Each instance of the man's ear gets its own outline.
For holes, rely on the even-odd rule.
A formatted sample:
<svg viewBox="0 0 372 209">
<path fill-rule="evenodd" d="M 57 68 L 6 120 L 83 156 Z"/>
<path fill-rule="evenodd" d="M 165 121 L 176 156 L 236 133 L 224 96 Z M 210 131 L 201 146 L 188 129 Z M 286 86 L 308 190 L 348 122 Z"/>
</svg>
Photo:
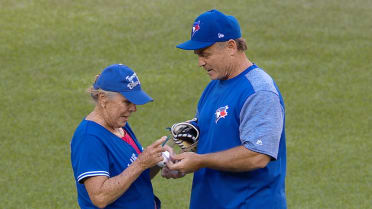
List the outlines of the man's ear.
<svg viewBox="0 0 372 209">
<path fill-rule="evenodd" d="M 230 40 L 226 42 L 226 46 L 229 50 L 231 53 L 230 55 L 234 55 L 238 50 L 237 48 L 237 44 L 235 40 L 231 39 Z"/>
</svg>

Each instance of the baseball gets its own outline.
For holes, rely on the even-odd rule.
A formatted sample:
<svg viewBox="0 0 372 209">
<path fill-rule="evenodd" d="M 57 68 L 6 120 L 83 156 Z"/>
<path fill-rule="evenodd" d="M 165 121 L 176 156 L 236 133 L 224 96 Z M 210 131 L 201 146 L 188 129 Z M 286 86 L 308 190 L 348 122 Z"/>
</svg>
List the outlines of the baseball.
<svg viewBox="0 0 372 209">
<path fill-rule="evenodd" d="M 159 167 L 163 167 L 165 166 L 167 161 L 168 161 L 170 157 L 170 153 L 168 151 L 164 151 L 163 153 L 162 151 L 163 160 L 157 163 L 157 164 Z"/>
</svg>

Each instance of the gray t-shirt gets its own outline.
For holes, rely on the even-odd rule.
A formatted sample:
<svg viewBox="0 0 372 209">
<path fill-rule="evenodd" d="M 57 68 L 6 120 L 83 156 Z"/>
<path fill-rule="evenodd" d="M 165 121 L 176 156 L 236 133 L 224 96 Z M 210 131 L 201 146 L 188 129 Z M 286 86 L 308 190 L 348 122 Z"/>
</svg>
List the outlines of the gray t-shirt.
<svg viewBox="0 0 372 209">
<path fill-rule="evenodd" d="M 241 142 L 246 148 L 252 151 L 268 155 L 275 159 L 277 158 L 280 139 L 283 127 L 284 115 L 284 110 L 280 102 L 278 91 L 276 89 L 273 81 L 270 76 L 260 69 L 256 68 L 249 72 L 246 76 L 253 86 L 255 93 L 246 99 L 245 103 L 240 113 L 240 124 L 239 129 Z"/>
</svg>

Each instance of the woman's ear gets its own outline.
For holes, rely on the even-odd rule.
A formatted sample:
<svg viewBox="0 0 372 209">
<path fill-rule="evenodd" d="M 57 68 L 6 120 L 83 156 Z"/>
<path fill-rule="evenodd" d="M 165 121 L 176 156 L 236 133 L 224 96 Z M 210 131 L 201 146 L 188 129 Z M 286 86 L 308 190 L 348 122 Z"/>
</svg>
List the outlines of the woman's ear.
<svg viewBox="0 0 372 209">
<path fill-rule="evenodd" d="M 106 95 L 104 93 L 100 92 L 98 94 L 98 102 L 101 107 L 104 108 L 106 107 L 107 99 Z"/>
</svg>

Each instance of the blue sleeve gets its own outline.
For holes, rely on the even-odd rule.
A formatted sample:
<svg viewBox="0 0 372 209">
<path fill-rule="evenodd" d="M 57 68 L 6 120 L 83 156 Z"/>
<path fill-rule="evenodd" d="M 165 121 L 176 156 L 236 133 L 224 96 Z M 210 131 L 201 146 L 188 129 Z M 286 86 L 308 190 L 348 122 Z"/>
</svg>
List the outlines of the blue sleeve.
<svg viewBox="0 0 372 209">
<path fill-rule="evenodd" d="M 284 111 L 280 103 L 279 97 L 276 93 L 269 91 L 259 91 L 247 98 L 240 113 L 240 125 L 239 129 L 241 142 L 246 148 L 252 151 L 268 155 L 275 159 L 277 158 L 280 139 L 283 127 L 284 117 Z"/>
<path fill-rule="evenodd" d="M 72 146 L 72 163 L 75 177 L 78 182 L 82 183 L 85 178 L 95 176 L 105 176 L 110 177 L 109 170 L 109 165 L 108 160 L 107 151 L 105 147 L 102 143 L 97 137 L 90 135 L 85 135 L 85 136 Z"/>
</svg>

